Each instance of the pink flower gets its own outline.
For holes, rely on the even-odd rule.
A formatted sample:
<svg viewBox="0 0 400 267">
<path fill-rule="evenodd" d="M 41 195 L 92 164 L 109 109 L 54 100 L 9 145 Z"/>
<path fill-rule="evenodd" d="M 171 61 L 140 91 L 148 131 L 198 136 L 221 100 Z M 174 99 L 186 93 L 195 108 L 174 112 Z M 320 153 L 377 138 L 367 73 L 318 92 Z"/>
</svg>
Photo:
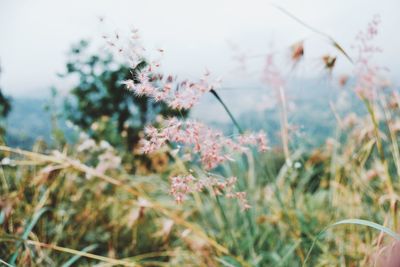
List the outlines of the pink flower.
<svg viewBox="0 0 400 267">
<path fill-rule="evenodd" d="M 374 54 L 381 52 L 381 49 L 373 44 L 374 39 L 378 33 L 378 27 L 380 23 L 380 18 L 376 15 L 373 20 L 369 23 L 366 31 L 360 31 L 356 38 L 357 44 L 352 47 L 357 48 L 358 56 L 356 62 L 355 74 L 357 78 L 355 89 L 355 92 L 362 98 L 368 99 L 372 99 L 376 96 L 376 91 L 381 84 L 382 80 L 380 76 L 382 68 L 371 63 L 371 60 Z"/>
<path fill-rule="evenodd" d="M 211 83 L 208 80 L 210 75 L 206 73 L 203 78 L 196 82 L 185 80 L 181 82 L 176 82 L 172 75 L 167 76 L 164 80 L 164 75 L 156 74 L 155 72 L 159 67 L 158 63 L 149 66 L 138 73 L 137 76 L 139 83 L 135 84 L 133 80 L 129 80 L 122 82 L 126 85 L 127 89 L 132 91 L 139 96 L 148 96 L 158 102 L 163 101 L 168 104 L 171 108 L 180 110 L 181 109 L 189 109 L 199 102 L 200 98 L 206 93 L 217 86 L 217 82 Z M 174 90 L 171 88 L 177 88 Z"/>
<path fill-rule="evenodd" d="M 146 138 L 142 141 L 142 149 L 143 153 L 151 153 L 162 147 L 167 142 L 178 143 L 184 145 L 191 146 L 195 155 L 197 154 L 202 164 L 204 169 L 209 170 L 214 168 L 227 160 L 232 160 L 233 152 L 243 152 L 251 145 L 256 146 L 260 152 L 268 150 L 265 133 L 261 132 L 254 134 L 247 134 L 239 136 L 237 140 L 224 136 L 222 132 L 214 130 L 199 122 L 190 120 L 185 121 L 181 121 L 175 118 L 172 118 L 164 122 L 164 127 L 159 130 L 151 126 L 145 128 L 145 134 Z"/>
<path fill-rule="evenodd" d="M 187 198 L 189 194 L 196 192 L 200 192 L 207 188 L 211 190 L 214 194 L 220 196 L 224 196 L 231 199 L 237 199 L 242 210 L 246 210 L 250 208 L 250 206 L 248 203 L 247 197 L 245 192 L 236 192 L 234 189 L 237 182 L 237 177 L 231 177 L 223 179 L 211 176 L 204 178 L 199 179 L 190 174 L 185 176 L 184 175 L 174 176 L 170 177 L 171 185 L 170 193 L 174 198 L 177 203 L 181 203 Z"/>
<path fill-rule="evenodd" d="M 193 192 L 192 183 L 195 179 L 192 175 L 189 175 L 185 176 L 175 176 L 170 178 L 171 182 L 171 188 L 170 192 L 178 203 L 182 203 L 188 193 L 192 193 Z"/>
<path fill-rule="evenodd" d="M 179 149 L 181 145 L 191 149 L 192 153 L 185 153 L 195 160 L 199 160 L 203 168 L 207 171 L 213 169 L 228 160 L 233 162 L 235 153 L 241 153 L 249 149 L 249 146 L 255 146 L 260 152 L 268 149 L 266 137 L 263 132 L 242 135 L 235 138 L 227 137 L 220 131 L 212 129 L 204 124 L 191 120 L 179 120 L 175 118 L 167 119 L 160 129 L 148 125 L 144 130 L 145 137 L 140 142 L 142 152 L 148 154 L 156 151 L 167 144 L 178 145 L 175 155 L 179 154 Z M 159 62 L 155 61 L 136 73 L 135 79 L 124 81 L 126 88 L 139 96 L 145 96 L 153 99 L 157 102 L 163 101 L 170 107 L 174 109 L 190 109 L 199 102 L 202 96 L 219 85 L 219 81 L 211 81 L 208 70 L 198 81 L 191 81 L 187 80 L 179 81 L 172 75 L 164 75 L 159 73 L 160 66 Z M 190 193 L 201 191 L 208 187 L 215 195 L 221 195 L 238 200 L 243 210 L 250 208 L 246 198 L 246 192 L 236 192 L 234 188 L 237 181 L 237 177 L 224 178 L 211 176 L 199 179 L 190 174 L 173 176 L 170 178 L 171 184 L 170 192 L 178 203 L 183 202 Z M 272 63 L 272 57 L 268 57 L 267 62 L 265 79 L 270 80 L 276 85 L 283 82 Z M 141 56 L 137 51 L 145 51 L 140 45 L 129 57 L 134 67 L 138 66 L 143 60 Z M 136 35 L 136 30 L 132 33 Z M 162 53 L 163 49 L 158 51 Z"/>
<path fill-rule="evenodd" d="M 209 170 L 213 169 L 227 160 L 233 160 L 233 153 L 246 151 L 249 145 L 257 147 L 259 151 L 264 151 L 268 149 L 265 133 L 261 132 L 255 133 L 249 133 L 233 138 L 227 137 L 220 131 L 214 130 L 207 126 L 199 122 L 191 120 L 182 121 L 175 118 L 170 118 L 164 122 L 163 128 L 159 129 L 152 126 L 147 126 L 144 131 L 146 138 L 142 140 L 142 151 L 145 153 L 151 153 L 159 149 L 168 142 L 181 144 L 192 148 L 193 154 L 199 158 L 202 165 L 205 170 Z M 188 194 L 195 192 L 199 192 L 208 187 L 215 195 L 219 195 L 238 200 L 242 210 L 250 209 L 245 192 L 236 192 L 234 189 L 237 181 L 237 177 L 231 177 L 226 179 L 210 176 L 206 178 L 198 179 L 191 175 L 182 176 L 182 175 L 170 177 L 171 183 L 171 187 L 170 192 L 178 203 L 182 203 L 186 199 Z"/>
<path fill-rule="evenodd" d="M 262 79 L 265 83 L 270 85 L 271 87 L 276 89 L 278 88 L 285 87 L 285 80 L 275 63 L 273 54 L 268 54 L 266 57 L 264 68 L 262 75 Z"/>
</svg>

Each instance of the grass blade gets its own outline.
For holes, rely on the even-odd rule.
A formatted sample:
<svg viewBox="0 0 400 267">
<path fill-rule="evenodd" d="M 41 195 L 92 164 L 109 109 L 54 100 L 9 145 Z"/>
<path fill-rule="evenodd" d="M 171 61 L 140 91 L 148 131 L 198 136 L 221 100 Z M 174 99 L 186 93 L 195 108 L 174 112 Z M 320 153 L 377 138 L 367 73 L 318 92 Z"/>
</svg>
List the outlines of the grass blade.
<svg viewBox="0 0 400 267">
<path fill-rule="evenodd" d="M 73 249 L 68 248 L 50 244 L 44 243 L 38 241 L 30 240 L 23 240 L 19 238 L 1 238 L 0 236 L 0 241 L 7 242 L 22 242 L 26 244 L 31 245 L 37 246 L 65 253 L 76 255 L 108 263 L 112 265 L 127 266 L 133 267 L 140 266 L 135 262 L 130 262 L 128 261 L 111 258 L 90 253 Z"/>
<path fill-rule="evenodd" d="M 31 220 L 24 231 L 24 232 L 21 238 L 23 240 L 27 240 L 29 234 L 32 230 L 36 224 L 37 222 L 43 214 L 44 213 L 50 209 L 46 208 L 40 208 L 33 216 Z M 16 250 L 12 256 L 9 262 L 14 266 L 19 253 L 18 250 L 21 244 L 21 242 L 19 242 L 18 244 L 17 242 Z"/>
<path fill-rule="evenodd" d="M 277 4 L 273 4 L 271 5 L 300 24 L 312 31 L 324 37 L 329 40 L 334 47 L 338 50 L 353 64 L 353 61 L 346 51 L 345 51 L 341 45 L 339 45 L 337 41 L 329 35 L 311 26 L 288 11 L 280 6 L 276 5 Z"/>
<path fill-rule="evenodd" d="M 16 267 L 13 265 L 11 265 L 1 259 L 0 258 L 0 263 L 3 264 L 8 267 Z"/>
<path fill-rule="evenodd" d="M 82 255 L 76 254 L 70 259 L 62 265 L 60 266 L 63 267 L 69 267 L 73 265 L 76 261 L 82 257 Z M 93 244 L 93 245 L 88 246 L 81 250 L 83 252 L 89 252 L 93 250 L 98 246 L 97 244 Z"/>
<path fill-rule="evenodd" d="M 324 229 L 317 235 L 312 244 L 302 265 L 304 267 L 308 259 L 309 258 L 317 240 L 326 232 L 329 228 L 341 225 L 349 224 L 366 226 L 382 232 L 387 234 L 393 238 L 399 241 L 400 241 L 400 235 L 395 232 L 392 230 L 384 226 L 367 220 L 357 219 L 345 219 L 332 224 Z"/>
<path fill-rule="evenodd" d="M 339 225 L 348 224 L 353 224 L 367 226 L 383 232 L 389 235 L 395 239 L 399 241 L 400 241 L 400 235 L 395 232 L 392 230 L 386 227 L 376 223 L 370 221 L 358 219 L 346 219 L 348 220 L 343 220 L 335 223 L 330 226 L 331 227 Z"/>
</svg>

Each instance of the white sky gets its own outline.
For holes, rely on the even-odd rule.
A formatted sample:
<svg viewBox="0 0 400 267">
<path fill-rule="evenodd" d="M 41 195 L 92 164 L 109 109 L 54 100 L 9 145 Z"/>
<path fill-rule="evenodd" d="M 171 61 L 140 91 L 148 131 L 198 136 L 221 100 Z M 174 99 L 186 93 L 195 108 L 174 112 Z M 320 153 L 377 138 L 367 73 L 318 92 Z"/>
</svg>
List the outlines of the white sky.
<svg viewBox="0 0 400 267">
<path fill-rule="evenodd" d="M 63 71 L 67 53 L 71 44 L 83 38 L 89 38 L 100 44 L 103 32 L 125 31 L 133 27 L 139 28 L 144 42 L 150 48 L 163 47 L 165 51 L 164 66 L 168 72 L 175 72 L 184 77 L 196 76 L 207 68 L 225 81 L 235 81 L 235 77 L 230 73 L 233 68 L 232 53 L 226 41 L 232 41 L 247 51 L 255 53 L 266 53 L 272 41 L 275 47 L 287 46 L 301 39 L 312 36 L 311 50 L 318 56 L 317 51 L 325 51 L 326 45 L 314 34 L 277 10 L 267 1 L 204 0 L 200 1 L 176 0 L 131 0 L 124 1 L 80 0 L 0 0 L 0 60 L 2 71 L 0 78 L 0 86 L 8 94 L 15 96 L 46 96 L 50 85 L 64 86 L 54 74 Z M 365 27 L 374 14 L 380 14 L 382 19 L 379 43 L 385 52 L 379 58 L 380 62 L 390 68 L 392 77 L 397 78 L 400 73 L 400 39 L 398 29 L 400 25 L 400 0 L 395 0 L 281 0 L 275 2 L 311 25 L 331 35 L 348 50 L 357 32 Z M 98 16 L 105 16 L 107 29 L 100 27 Z M 343 69 L 347 68 L 344 62 Z"/>
</svg>

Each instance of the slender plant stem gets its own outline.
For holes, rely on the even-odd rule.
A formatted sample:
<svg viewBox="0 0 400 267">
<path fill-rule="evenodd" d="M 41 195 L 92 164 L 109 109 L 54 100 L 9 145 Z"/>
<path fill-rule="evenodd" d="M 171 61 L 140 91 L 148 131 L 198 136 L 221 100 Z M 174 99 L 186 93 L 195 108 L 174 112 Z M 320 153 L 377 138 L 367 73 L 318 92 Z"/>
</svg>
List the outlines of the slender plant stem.
<svg viewBox="0 0 400 267">
<path fill-rule="evenodd" d="M 227 106 L 221 98 L 214 89 L 209 90 L 215 97 L 223 107 L 240 134 L 243 134 L 244 132 L 232 114 Z M 281 197 L 280 192 L 277 185 L 275 181 L 270 180 L 274 186 L 276 190 L 275 189 L 275 194 L 282 208 L 285 206 Z M 246 215 L 250 228 L 251 231 L 254 232 L 254 229 L 251 228 L 254 227 L 254 225 L 249 215 Z M 266 172 L 264 168 L 261 168 L 266 176 L 267 177 L 269 177 L 268 173 Z M 261 165 L 257 158 L 256 162 Z"/>
<path fill-rule="evenodd" d="M 219 196 L 217 195 L 216 197 L 217 203 L 222 215 L 223 220 L 225 224 L 225 228 L 228 228 L 230 233 L 231 239 L 231 240 L 233 244 L 237 249 L 238 245 L 236 238 L 235 238 L 233 230 L 227 217 L 221 202 Z"/>
<path fill-rule="evenodd" d="M 391 198 L 390 205 L 391 214 L 393 218 L 393 223 L 396 228 L 398 223 L 397 218 L 397 204 L 395 199 L 393 198 L 394 194 L 394 188 L 392 178 L 389 171 L 388 162 L 386 161 L 383 147 L 381 139 L 379 135 L 379 123 L 376 117 L 375 111 L 373 106 L 371 102 L 365 99 L 364 101 L 366 105 L 372 121 L 373 122 L 375 137 L 376 135 L 376 142 L 377 148 L 381 161 L 382 165 L 384 166 L 385 174 L 386 175 L 385 180 L 387 184 Z"/>
<path fill-rule="evenodd" d="M 229 109 L 217 93 L 213 88 L 212 90 L 211 88 L 210 93 L 214 95 L 215 97 L 220 103 L 221 104 L 235 126 L 240 134 L 242 134 L 244 133 L 242 129 L 232 114 Z"/>
<path fill-rule="evenodd" d="M 375 112 L 371 104 L 371 103 L 366 100 L 365 101 L 366 105 L 372 121 L 373 122 L 374 130 L 376 141 L 378 152 L 380 156 L 382 162 L 386 161 L 385 160 L 385 158 L 383 148 L 380 137 L 379 136 L 379 127 L 378 122 L 376 118 Z"/>
<path fill-rule="evenodd" d="M 286 163 L 290 163 L 289 139 L 288 120 L 287 112 L 286 99 L 283 87 L 279 87 L 278 91 L 279 99 L 281 106 L 281 128 L 282 142 Z"/>
</svg>

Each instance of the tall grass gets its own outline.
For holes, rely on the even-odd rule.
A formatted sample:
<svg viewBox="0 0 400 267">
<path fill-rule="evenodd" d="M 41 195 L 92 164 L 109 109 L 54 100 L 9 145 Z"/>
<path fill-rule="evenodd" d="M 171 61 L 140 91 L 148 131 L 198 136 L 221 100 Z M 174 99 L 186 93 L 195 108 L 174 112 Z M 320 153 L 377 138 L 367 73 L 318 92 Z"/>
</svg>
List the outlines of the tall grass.
<svg viewBox="0 0 400 267">
<path fill-rule="evenodd" d="M 326 145 L 310 153 L 299 152 L 290 154 L 292 161 L 299 164 L 286 165 L 283 154 L 280 160 L 275 150 L 264 154 L 250 152 L 223 167 L 220 171 L 225 176 L 235 175 L 241 177 L 239 187 L 246 190 L 252 208 L 244 214 L 235 203 L 209 193 L 195 194 L 192 200 L 177 206 L 168 195 L 168 180 L 165 174 L 155 174 L 151 177 L 131 176 L 119 168 L 106 175 L 85 164 L 89 156 L 72 148 L 65 148 L 63 153 L 44 154 L 39 146 L 34 153 L 2 146 L 0 150 L 10 160 L 7 165 L 3 164 L 1 174 L 1 259 L 12 265 L 24 266 L 29 264 L 51 266 L 64 264 L 74 259 L 76 264 L 135 265 L 148 265 L 152 266 L 177 264 L 219 266 L 301 266 L 314 241 L 315 245 L 308 259 L 308 266 L 346 266 L 367 264 L 386 239 L 374 230 L 355 226 L 342 226 L 331 230 L 322 238 L 316 239 L 320 231 L 327 226 L 343 219 L 358 218 L 380 223 L 396 230 L 398 181 L 397 170 L 397 138 L 382 139 L 381 135 L 397 137 L 393 127 L 393 120 L 399 112 L 398 108 L 393 109 L 380 105 L 388 102 L 383 94 L 381 103 L 374 106 L 375 112 L 385 110 L 386 117 L 374 123 L 372 118 L 359 119 L 352 127 L 339 129 L 336 139 L 329 139 Z M 169 166 L 169 171 L 184 167 L 182 162 L 177 161 Z M 381 139 L 384 157 L 378 149 L 377 138 Z M 201 174 L 201 168 L 192 170 Z"/>
<path fill-rule="evenodd" d="M 250 266 L 374 266 L 382 255 L 381 250 L 391 242 L 392 237 L 398 239 L 398 182 L 400 171 L 398 137 L 398 123 L 400 100 L 391 92 L 377 90 L 373 98 L 361 96 L 367 114 L 352 121 L 337 117 L 340 121 L 335 136 L 327 139 L 325 144 L 315 150 L 289 149 L 290 143 L 284 91 L 280 87 L 282 136 L 283 149 L 274 148 L 265 153 L 250 150 L 219 166 L 214 172 L 224 177 L 238 176 L 238 190 L 246 192 L 251 209 L 243 211 L 237 203 L 218 195 L 210 188 L 204 192 L 196 192 L 186 201 L 178 206 L 169 194 L 169 176 L 183 172 L 191 173 L 199 177 L 209 175 L 200 165 L 180 159 L 170 146 L 163 147 L 165 153 L 169 155 L 168 166 L 159 172 L 145 175 L 129 174 L 123 164 L 136 164 L 129 162 L 101 171 L 96 166 L 95 149 L 83 150 L 78 147 L 82 144 L 68 145 L 54 152 L 38 143 L 31 152 L 0 145 L 1 161 L 0 178 L 0 260 L 6 266 Z M 215 90 L 210 91 L 225 108 L 239 132 L 243 131 Z M 348 56 L 335 41 L 333 45 Z"/>
</svg>

